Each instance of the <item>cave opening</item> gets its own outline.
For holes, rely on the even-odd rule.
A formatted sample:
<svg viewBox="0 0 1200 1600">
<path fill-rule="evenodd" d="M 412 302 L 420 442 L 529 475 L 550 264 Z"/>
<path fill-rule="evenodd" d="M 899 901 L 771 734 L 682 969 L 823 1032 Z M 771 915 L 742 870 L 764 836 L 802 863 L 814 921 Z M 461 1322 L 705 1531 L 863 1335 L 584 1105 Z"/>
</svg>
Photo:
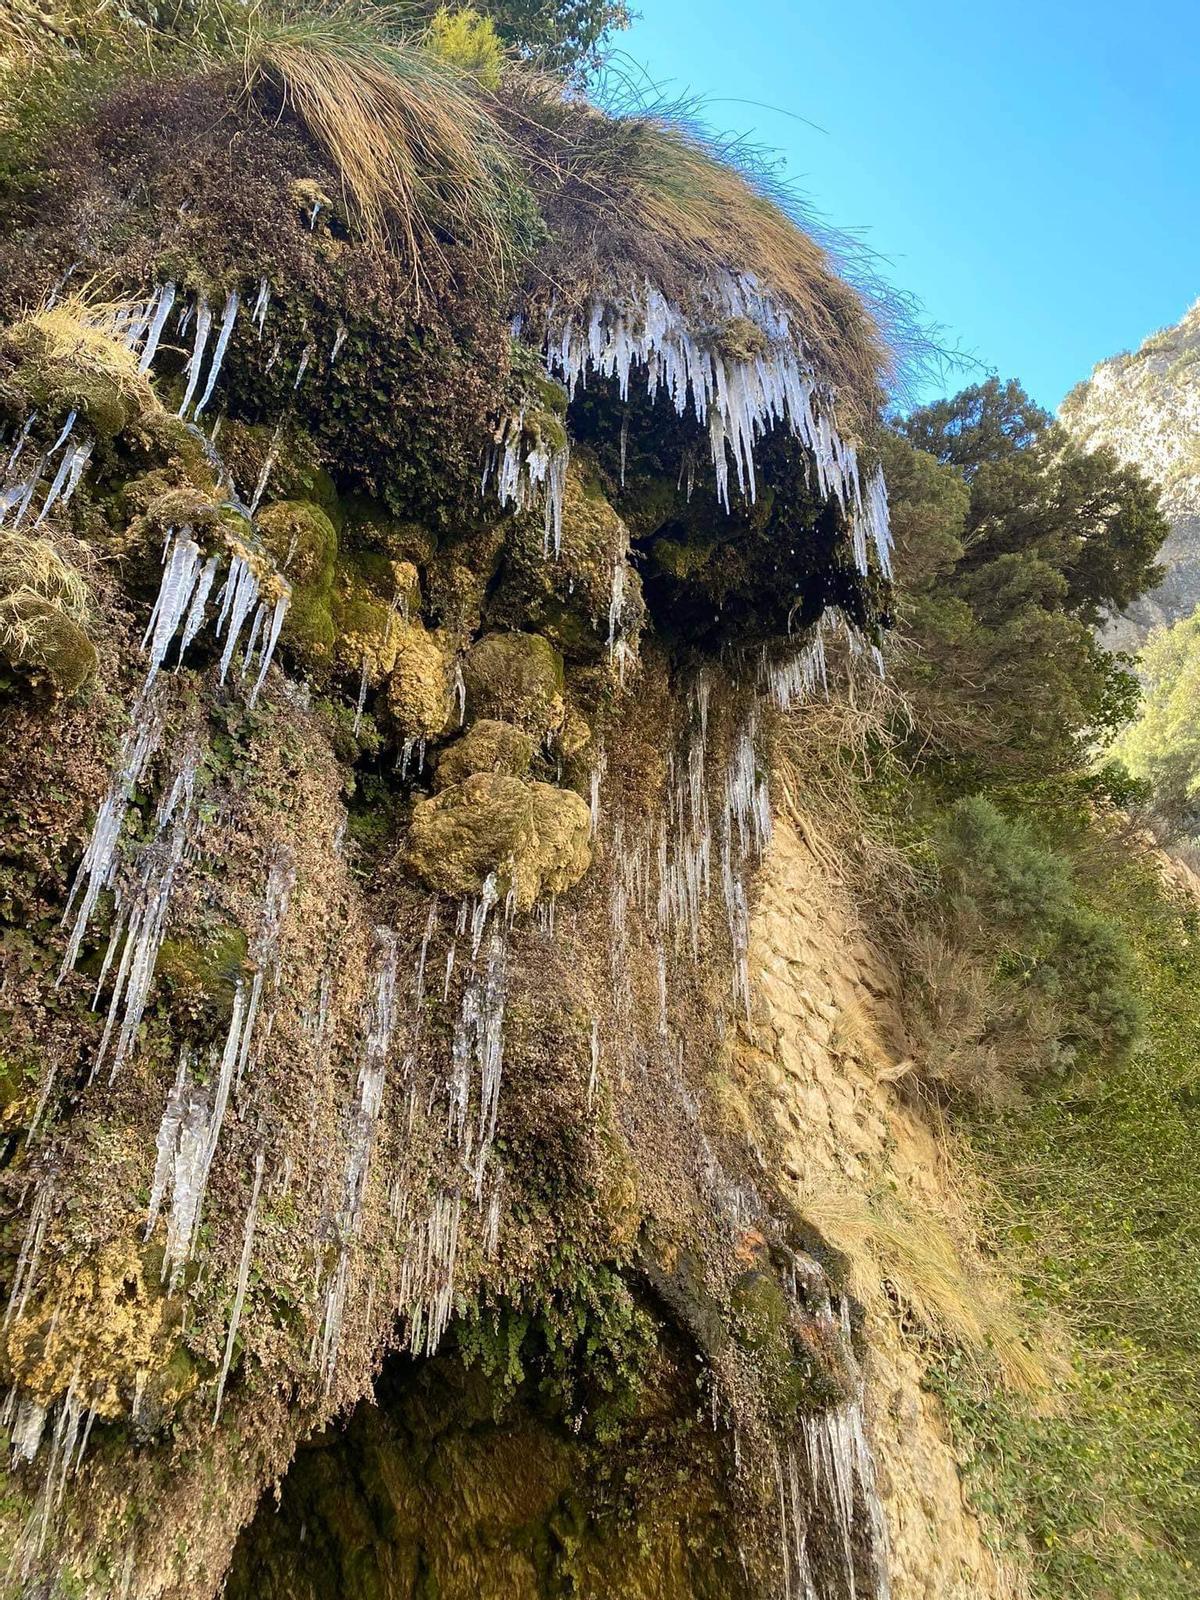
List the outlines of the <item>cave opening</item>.
<svg viewBox="0 0 1200 1600">
<path fill-rule="evenodd" d="M 481 1360 L 480 1323 L 454 1325 L 442 1351 L 427 1359 L 396 1352 L 385 1359 L 370 1399 L 301 1445 L 278 1491 L 268 1490 L 237 1544 L 225 1586 L 225 1600 L 504 1600 L 544 1600 L 567 1595 L 658 1600 L 747 1600 L 748 1590 L 731 1515 L 728 1436 L 715 1430 L 694 1348 L 671 1332 L 657 1340 L 634 1384 L 561 1383 L 543 1360 L 521 1360 L 520 1340 L 528 1320 L 505 1318 Z"/>
</svg>

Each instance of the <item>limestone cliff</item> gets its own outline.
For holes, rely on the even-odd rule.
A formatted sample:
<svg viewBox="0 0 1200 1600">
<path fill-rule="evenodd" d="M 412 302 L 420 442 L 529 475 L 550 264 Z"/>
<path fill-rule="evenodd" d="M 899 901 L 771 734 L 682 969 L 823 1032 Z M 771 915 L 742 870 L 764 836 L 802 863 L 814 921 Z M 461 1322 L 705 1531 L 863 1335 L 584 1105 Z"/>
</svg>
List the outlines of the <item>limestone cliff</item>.
<svg viewBox="0 0 1200 1600">
<path fill-rule="evenodd" d="M 1112 648 L 1137 649 L 1152 626 L 1171 623 L 1191 613 L 1200 600 L 1200 303 L 1176 325 L 1150 336 L 1137 351 L 1121 354 L 1098 364 L 1090 378 L 1071 391 L 1062 404 L 1061 421 L 1085 447 L 1110 446 L 1123 462 L 1139 466 L 1159 488 L 1172 531 L 1160 555 L 1166 573 L 1159 586 L 1106 626 L 1105 639 Z"/>
</svg>

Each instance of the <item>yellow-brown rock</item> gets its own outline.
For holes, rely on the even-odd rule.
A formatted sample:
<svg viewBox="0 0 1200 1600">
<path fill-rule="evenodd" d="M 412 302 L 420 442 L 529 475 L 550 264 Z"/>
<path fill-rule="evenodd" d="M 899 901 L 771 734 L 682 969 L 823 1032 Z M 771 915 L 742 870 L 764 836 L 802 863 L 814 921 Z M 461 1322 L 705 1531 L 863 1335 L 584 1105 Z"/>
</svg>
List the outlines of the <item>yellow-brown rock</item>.
<svg viewBox="0 0 1200 1600">
<path fill-rule="evenodd" d="M 387 685 L 387 704 L 389 715 L 399 733 L 406 738 L 428 738 L 437 736 L 445 731 L 451 719 L 453 701 L 450 658 L 435 634 L 430 633 L 418 622 L 397 619 L 394 629 L 394 659 Z"/>
<path fill-rule="evenodd" d="M 522 778 L 529 772 L 534 750 L 534 742 L 530 735 L 510 723 L 485 718 L 471 725 L 461 737 L 440 753 L 436 761 L 435 788 L 441 790 L 461 783 L 476 773 L 490 773 Z"/>
<path fill-rule="evenodd" d="M 464 662 L 467 715 L 507 721 L 542 738 L 561 727 L 565 713 L 562 657 L 546 639 L 537 634 L 510 632 L 487 634 L 472 647 Z"/>
<path fill-rule="evenodd" d="M 585 801 L 572 791 L 500 774 L 478 773 L 415 806 L 406 850 L 407 866 L 435 890 L 453 896 L 479 894 L 487 877 L 494 872 L 501 896 L 513 889 L 519 907 L 526 910 L 542 895 L 563 893 L 579 880 L 590 866 L 590 815 Z"/>
</svg>

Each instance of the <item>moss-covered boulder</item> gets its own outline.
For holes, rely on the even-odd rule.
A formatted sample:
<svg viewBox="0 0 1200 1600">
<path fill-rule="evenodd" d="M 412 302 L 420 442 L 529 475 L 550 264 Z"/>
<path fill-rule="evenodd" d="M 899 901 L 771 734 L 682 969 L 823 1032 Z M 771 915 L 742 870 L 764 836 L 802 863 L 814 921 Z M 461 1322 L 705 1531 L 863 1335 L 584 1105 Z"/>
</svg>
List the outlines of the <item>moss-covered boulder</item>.
<svg viewBox="0 0 1200 1600">
<path fill-rule="evenodd" d="M 582 878 L 590 863 L 590 815 L 586 803 L 574 792 L 497 773 L 478 773 L 415 806 L 406 847 L 406 865 L 431 888 L 451 896 L 479 894 L 487 877 L 494 873 L 501 894 L 513 889 L 519 908 L 528 909 L 542 895 L 563 893 Z"/>
<path fill-rule="evenodd" d="M 394 663 L 387 681 L 386 700 L 388 714 L 401 737 L 422 739 L 435 738 L 445 732 L 452 718 L 453 700 L 451 657 L 437 636 L 427 631 L 418 620 L 400 620 L 396 624 Z"/>
<path fill-rule="evenodd" d="M 176 1342 L 177 1313 L 158 1280 L 149 1247 L 144 1252 L 131 1242 L 107 1244 L 76 1261 L 57 1260 L 47 1271 L 34 1293 L 21 1303 L 4 1330 L 0 1352 L 6 1379 L 45 1407 L 74 1387 L 102 1419 L 125 1416 L 153 1373 L 160 1378 L 171 1368 Z M 175 1399 L 196 1381 L 180 1373 Z"/>
<path fill-rule="evenodd" d="M 439 790 L 463 783 L 469 777 L 481 772 L 520 778 L 529 773 L 534 751 L 534 741 L 528 733 L 510 723 L 488 718 L 484 718 L 471 725 L 462 737 L 446 748 L 436 759 L 434 786 Z"/>
<path fill-rule="evenodd" d="M 19 672 L 48 682 L 57 694 L 68 696 L 75 694 L 94 676 L 98 663 L 97 649 L 82 627 L 59 602 L 24 588 L 0 597 L 0 659 Z"/>
<path fill-rule="evenodd" d="M 5 368 L 0 393 L 7 409 L 23 417 L 34 411 L 56 418 L 74 410 L 101 439 L 115 438 L 144 413 L 161 409 L 147 378 L 138 371 L 137 357 L 102 321 L 71 301 L 39 312 L 9 329 L 0 348 L 0 372 Z"/>
<path fill-rule="evenodd" d="M 258 515 L 257 528 L 264 547 L 293 589 L 282 632 L 283 643 L 301 664 L 311 669 L 327 664 L 332 656 L 335 635 L 331 603 L 338 544 L 336 529 L 325 511 L 309 500 L 274 501 Z"/>
<path fill-rule="evenodd" d="M 489 633 L 470 649 L 464 663 L 467 715 L 507 721 L 542 739 L 560 728 L 566 711 L 563 693 L 564 672 L 562 656 L 547 639 L 529 632 Z"/>
</svg>

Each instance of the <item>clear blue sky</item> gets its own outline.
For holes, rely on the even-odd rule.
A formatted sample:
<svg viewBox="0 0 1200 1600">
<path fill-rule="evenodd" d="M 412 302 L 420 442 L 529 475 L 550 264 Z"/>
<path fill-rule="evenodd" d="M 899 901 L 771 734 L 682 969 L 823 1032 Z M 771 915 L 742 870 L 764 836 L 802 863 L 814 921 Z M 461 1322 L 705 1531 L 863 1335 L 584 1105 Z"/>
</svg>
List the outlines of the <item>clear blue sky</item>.
<svg viewBox="0 0 1200 1600">
<path fill-rule="evenodd" d="M 829 224 L 857 231 L 884 258 L 889 280 L 919 297 L 927 317 L 988 370 L 1020 378 L 1036 399 L 1051 409 L 1093 365 L 1179 317 L 1200 294 L 1200 0 L 1092 0 L 923 0 L 919 5 L 897 0 L 632 0 L 642 15 L 618 46 L 673 95 L 691 91 L 709 100 L 706 120 L 725 131 L 747 132 L 786 155 L 786 170 Z M 950 388 L 974 379 L 950 376 Z M 764 102 L 778 111 L 733 102 Z"/>
</svg>

